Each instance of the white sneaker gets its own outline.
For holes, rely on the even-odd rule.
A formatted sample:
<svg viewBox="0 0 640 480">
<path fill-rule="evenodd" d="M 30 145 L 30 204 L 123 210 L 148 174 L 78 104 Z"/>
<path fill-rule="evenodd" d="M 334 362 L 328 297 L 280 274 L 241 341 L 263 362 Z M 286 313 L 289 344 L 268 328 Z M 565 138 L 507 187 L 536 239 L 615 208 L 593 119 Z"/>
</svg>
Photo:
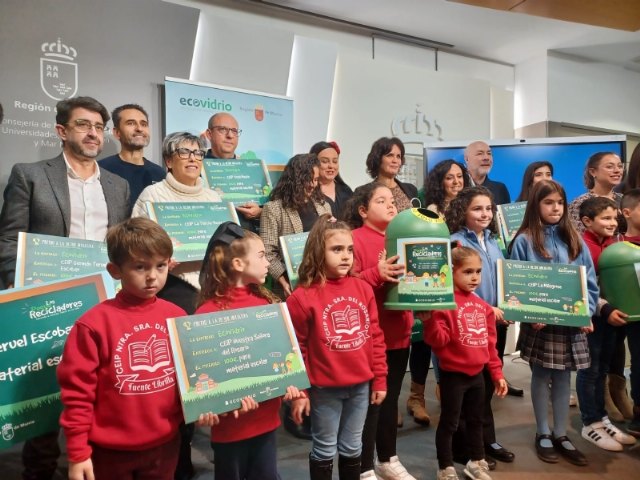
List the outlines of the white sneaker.
<svg viewBox="0 0 640 480">
<path fill-rule="evenodd" d="M 364 480 L 369 479 L 374 480 L 378 480 L 379 477 L 377 477 L 374 471 L 375 470 L 369 470 L 360 474 L 360 480 Z"/>
<path fill-rule="evenodd" d="M 575 395 L 571 394 L 570 393 L 569 402 L 569 406 L 572 407 L 578 406 L 577 405 L 577 399 Z"/>
<path fill-rule="evenodd" d="M 636 443 L 635 437 L 632 436 L 623 432 L 611 422 L 609 418 L 605 416 L 602 420 L 604 426 L 604 430 L 616 441 L 623 445 L 632 445 Z"/>
<path fill-rule="evenodd" d="M 405 468 L 400 462 L 398 456 L 391 457 L 389 462 L 384 462 L 376 463 L 375 468 L 375 472 L 382 480 L 417 480 L 413 476 L 409 474 Z"/>
<path fill-rule="evenodd" d="M 605 428 L 603 422 L 595 422 L 590 425 L 583 427 L 581 433 L 582 437 L 602 449 L 610 451 L 622 451 L 623 449 L 621 444 L 609 435 Z"/>
<path fill-rule="evenodd" d="M 454 467 L 453 466 L 449 466 L 444 469 L 439 469 L 437 472 L 437 476 L 436 480 L 459 480 L 459 479 L 456 472 Z"/>
<path fill-rule="evenodd" d="M 476 461 L 469 460 L 465 466 L 464 471 L 465 475 L 471 479 L 476 480 L 492 480 L 489 474 L 489 467 L 485 459 Z"/>
</svg>

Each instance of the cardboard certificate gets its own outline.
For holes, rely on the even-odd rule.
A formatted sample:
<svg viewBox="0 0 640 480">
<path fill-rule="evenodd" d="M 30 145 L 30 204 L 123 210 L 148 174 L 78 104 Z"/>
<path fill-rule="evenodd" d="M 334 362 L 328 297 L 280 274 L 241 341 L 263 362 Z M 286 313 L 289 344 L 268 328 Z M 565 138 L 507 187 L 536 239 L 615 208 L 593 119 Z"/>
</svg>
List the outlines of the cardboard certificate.
<svg viewBox="0 0 640 480">
<path fill-rule="evenodd" d="M 263 160 L 235 159 L 211 159 L 205 158 L 203 163 L 204 179 L 206 185 L 218 193 L 225 202 L 234 202 L 237 206 L 249 202 L 255 202 L 261 205 L 267 202 L 271 189 L 271 181 L 269 173 Z"/>
<path fill-rule="evenodd" d="M 308 236 L 308 232 L 304 232 L 304 233 L 281 236 L 279 239 L 284 261 L 286 268 L 290 284 L 292 289 L 296 286 L 298 279 L 298 268 L 302 260 L 304 250 Z"/>
<path fill-rule="evenodd" d="M 64 343 L 75 321 L 90 308 L 114 295 L 113 283 L 107 273 L 102 273 L 22 288 L 0 291 L 1 326 L 0 336 L 0 425 L 2 432 L 1 449 L 59 428 L 58 422 L 62 407 L 56 376 L 56 367 L 61 359 Z"/>
<path fill-rule="evenodd" d="M 505 319 L 529 323 L 541 323 L 576 327 L 589 325 L 590 320 L 586 274 L 586 270 L 584 266 L 505 260 L 498 260 L 498 307 L 505 311 Z"/>
<path fill-rule="evenodd" d="M 179 262 L 194 261 L 202 261 L 210 238 L 221 223 L 228 221 L 239 223 L 238 217 L 233 204 L 225 202 L 220 203 L 210 202 L 146 202 L 146 207 L 150 218 L 160 224 L 170 237 L 173 243 L 174 253 L 173 258 Z"/>
<path fill-rule="evenodd" d="M 106 272 L 106 265 L 109 261 L 105 242 L 19 232 L 18 239 L 15 278 L 14 287 L 21 287 L 29 285 L 76 277 L 98 272 Z"/>
<path fill-rule="evenodd" d="M 409 305 L 422 304 L 420 310 L 427 310 L 426 304 L 431 304 L 434 309 L 446 309 L 455 308 L 451 264 L 450 265 L 451 252 L 449 239 L 426 237 L 397 239 L 397 253 L 400 257 L 398 263 L 405 265 L 405 273 L 399 277 L 398 292 L 398 299 L 400 303 Z"/>
<path fill-rule="evenodd" d="M 526 208 L 527 201 L 513 203 L 500 205 L 497 206 L 498 214 L 499 230 L 500 236 L 507 247 L 511 242 L 517 231 L 521 226 Z"/>
<path fill-rule="evenodd" d="M 268 305 L 167 319 L 171 344 L 185 419 L 187 423 L 196 420 L 201 413 L 210 412 L 218 414 L 240 408 L 242 397 L 251 396 L 258 402 L 285 395 L 287 386 L 293 385 L 300 389 L 309 388 L 308 377 L 285 303 Z"/>
</svg>

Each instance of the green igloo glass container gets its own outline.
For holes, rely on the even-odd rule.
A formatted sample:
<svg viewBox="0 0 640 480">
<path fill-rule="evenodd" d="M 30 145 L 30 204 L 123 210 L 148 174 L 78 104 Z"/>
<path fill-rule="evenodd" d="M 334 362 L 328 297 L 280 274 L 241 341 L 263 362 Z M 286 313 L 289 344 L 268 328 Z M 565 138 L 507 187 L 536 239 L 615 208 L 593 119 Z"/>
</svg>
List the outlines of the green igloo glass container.
<svg viewBox="0 0 640 480">
<path fill-rule="evenodd" d="M 457 307 L 454 300 L 451 259 L 450 235 L 445 222 L 439 215 L 424 208 L 412 208 L 400 212 L 389 224 L 386 231 L 385 245 L 388 257 L 399 255 L 398 263 L 405 265 L 405 273 L 399 277 L 400 282 L 389 287 L 384 307 L 393 310 L 452 310 Z"/>
<path fill-rule="evenodd" d="M 629 315 L 628 321 L 640 321 L 640 245 L 627 241 L 613 244 L 606 248 L 599 257 L 598 263 L 601 294 L 611 305 Z"/>
</svg>

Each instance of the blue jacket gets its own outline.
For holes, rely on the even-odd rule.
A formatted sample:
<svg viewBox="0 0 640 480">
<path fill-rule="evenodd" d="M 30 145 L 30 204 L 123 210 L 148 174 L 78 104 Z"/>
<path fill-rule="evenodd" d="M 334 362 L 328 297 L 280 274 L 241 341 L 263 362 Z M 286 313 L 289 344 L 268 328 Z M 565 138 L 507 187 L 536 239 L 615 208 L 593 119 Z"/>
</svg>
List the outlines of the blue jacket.
<svg viewBox="0 0 640 480">
<path fill-rule="evenodd" d="M 491 306 L 497 306 L 497 260 L 504 259 L 504 257 L 495 238 L 492 237 L 492 233 L 487 229 L 483 231 L 486 252 L 482 247 L 478 239 L 477 235 L 466 227 L 451 235 L 451 241 L 460 241 L 463 246 L 472 248 L 478 252 L 482 261 L 482 271 L 481 282 L 475 293 Z"/>
<path fill-rule="evenodd" d="M 534 251 L 532 242 L 530 238 L 527 234 L 519 234 L 512 242 L 511 260 L 517 260 L 547 263 L 556 263 L 563 264 L 582 265 L 586 267 L 587 279 L 587 285 L 589 300 L 589 314 L 594 315 L 599 296 L 599 289 L 597 283 L 594 265 L 588 248 L 581 238 L 582 249 L 577 258 L 570 262 L 567 246 L 558 234 L 557 225 L 548 225 L 544 227 L 544 246 L 547 252 L 551 255 L 551 259 L 544 258 L 540 256 Z"/>
</svg>

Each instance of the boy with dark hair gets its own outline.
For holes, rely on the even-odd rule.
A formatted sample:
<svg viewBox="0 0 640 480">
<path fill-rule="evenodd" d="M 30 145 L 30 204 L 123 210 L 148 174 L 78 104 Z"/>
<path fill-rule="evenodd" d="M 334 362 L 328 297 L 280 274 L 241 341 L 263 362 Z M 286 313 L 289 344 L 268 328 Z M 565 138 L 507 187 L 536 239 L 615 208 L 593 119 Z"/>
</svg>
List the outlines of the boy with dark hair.
<svg viewBox="0 0 640 480">
<path fill-rule="evenodd" d="M 631 372 L 630 376 L 631 390 L 631 394 L 633 402 L 633 418 L 627 427 L 627 431 L 636 437 L 640 437 L 640 322 L 636 321 L 627 323 L 627 341 L 631 359 Z M 625 193 L 621 201 L 621 211 L 627 223 L 627 230 L 624 236 L 624 240 L 640 245 L 640 189 L 633 189 Z"/>
<path fill-rule="evenodd" d="M 591 357 L 591 364 L 589 368 L 578 370 L 576 381 L 576 386 L 583 425 L 582 437 L 602 449 L 612 451 L 623 451 L 623 445 L 635 444 L 635 439 L 621 431 L 610 421 L 605 406 L 605 384 L 616 342 L 616 328 L 625 325 L 628 315 L 609 304 L 604 298 L 600 297 L 596 314 L 592 318 L 594 330 L 586 336 Z M 597 272 L 598 259 L 605 247 L 617 241 L 614 237 L 618 226 L 617 216 L 618 212 L 616 202 L 606 197 L 592 197 L 582 203 L 579 210 L 581 220 L 586 229 L 583 234 L 583 238 L 590 251 Z"/>
<path fill-rule="evenodd" d="M 122 289 L 115 298 L 104 301 L 81 316 L 70 332 L 57 373 L 64 409 L 60 422 L 67 440 L 70 480 L 129 478 L 147 478 L 172 480 L 177 461 L 179 441 L 178 428 L 183 419 L 165 319 L 185 315 L 184 310 L 155 296 L 166 282 L 169 261 L 173 252 L 172 242 L 166 232 L 153 221 L 143 218 L 131 218 L 109 229 L 106 239 L 109 259 L 107 269 L 112 277 L 121 281 Z M 201 416 L 201 423 L 211 425 L 218 422 L 215 415 Z"/>
</svg>

